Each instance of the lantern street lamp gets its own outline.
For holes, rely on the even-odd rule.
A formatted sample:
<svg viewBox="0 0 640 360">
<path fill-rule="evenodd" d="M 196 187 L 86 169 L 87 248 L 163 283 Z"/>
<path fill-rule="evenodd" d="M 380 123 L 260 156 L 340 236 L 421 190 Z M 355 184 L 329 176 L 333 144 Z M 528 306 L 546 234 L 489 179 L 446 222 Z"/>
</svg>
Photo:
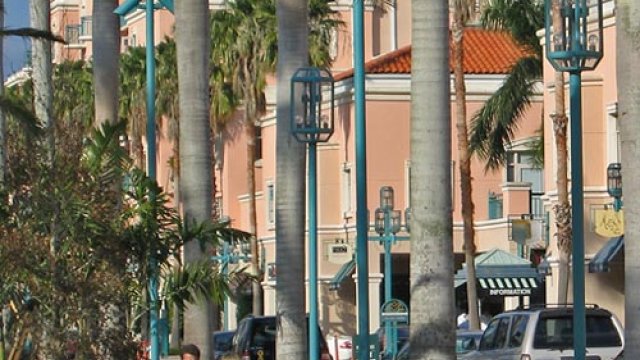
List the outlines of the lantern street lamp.
<svg viewBox="0 0 640 360">
<path fill-rule="evenodd" d="M 375 210 L 374 227 L 378 237 L 370 237 L 369 240 L 378 241 L 384 245 L 384 264 L 385 304 L 389 303 L 392 299 L 392 259 L 391 246 L 395 244 L 397 240 L 409 240 L 408 236 L 395 236 L 402 229 L 401 218 L 401 210 L 394 210 L 394 189 L 390 186 L 384 186 L 380 188 L 380 207 Z M 395 358 L 397 354 L 397 322 L 385 321 L 385 352 L 387 357 L 391 359 Z M 410 230 L 411 211 L 409 207 L 405 211 L 405 228 L 408 233 Z"/>
<path fill-rule="evenodd" d="M 248 261 L 251 259 L 250 250 L 250 244 L 247 242 L 243 242 L 238 246 L 234 246 L 232 239 L 224 239 L 222 246 L 217 249 L 216 255 L 211 256 L 211 260 L 220 264 L 221 272 L 226 280 L 228 276 L 229 272 L 229 264 L 236 264 L 240 261 Z M 228 324 L 229 322 L 229 300 L 227 294 L 224 301 L 224 311 L 223 328 L 226 332 L 229 328 Z M 221 222 L 229 224 L 231 220 L 227 219 L 221 219 Z"/>
<path fill-rule="evenodd" d="M 309 360 L 318 360 L 319 356 L 318 306 L 317 281 L 318 277 L 317 270 L 317 153 L 316 147 L 318 142 L 327 142 L 334 132 L 334 118 L 333 114 L 334 100 L 334 83 L 333 78 L 329 72 L 323 69 L 308 67 L 298 69 L 294 74 L 291 80 L 291 131 L 296 140 L 308 144 L 308 242 L 309 310 Z M 329 108 L 328 114 L 322 114 L 323 96 L 328 96 Z"/>
<path fill-rule="evenodd" d="M 581 72 L 595 69 L 603 55 L 603 11 L 602 0 L 545 0 L 545 37 L 546 58 L 557 71 L 570 73 L 571 168 L 572 176 L 571 194 L 572 198 L 572 230 L 573 234 L 572 249 L 573 299 L 574 305 L 573 314 L 574 359 L 584 360 L 586 355 L 585 314 L 584 231 L 583 165 L 582 158 L 581 87 Z"/>
<path fill-rule="evenodd" d="M 623 204 L 622 199 L 622 176 L 621 163 L 610 163 L 607 169 L 607 188 L 608 194 L 614 198 L 614 207 L 615 211 L 619 211 Z"/>
<path fill-rule="evenodd" d="M 152 181 L 156 181 L 156 149 L 155 145 L 156 141 L 155 122 L 155 67 L 154 48 L 155 44 L 154 35 L 154 10 L 158 9 L 165 8 L 172 12 L 174 11 L 174 0 L 158 0 L 158 4 L 154 4 L 154 0 L 127 0 L 114 10 L 114 13 L 122 17 L 137 9 L 141 9 L 145 10 L 146 31 L 146 107 L 147 111 L 146 122 L 146 137 L 148 146 L 147 155 L 147 175 Z M 150 307 L 149 311 L 150 341 L 150 354 L 151 360 L 159 360 L 158 308 L 158 264 L 154 254 L 155 250 L 155 244 L 151 243 L 151 255 L 149 261 L 149 295 Z"/>
</svg>

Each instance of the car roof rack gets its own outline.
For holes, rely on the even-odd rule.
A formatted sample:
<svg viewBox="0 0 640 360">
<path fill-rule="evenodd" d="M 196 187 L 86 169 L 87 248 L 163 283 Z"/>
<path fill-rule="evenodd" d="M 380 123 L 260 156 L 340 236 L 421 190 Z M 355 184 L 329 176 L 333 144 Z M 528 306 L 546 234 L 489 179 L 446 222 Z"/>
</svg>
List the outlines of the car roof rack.
<svg viewBox="0 0 640 360">
<path fill-rule="evenodd" d="M 536 304 L 523 305 L 519 305 L 514 311 L 529 310 L 541 309 L 550 308 L 573 308 L 574 304 L 572 303 L 552 303 L 540 304 L 536 303 Z M 596 304 L 589 303 L 584 305 L 586 308 L 595 309 L 599 309 L 599 306 Z"/>
</svg>

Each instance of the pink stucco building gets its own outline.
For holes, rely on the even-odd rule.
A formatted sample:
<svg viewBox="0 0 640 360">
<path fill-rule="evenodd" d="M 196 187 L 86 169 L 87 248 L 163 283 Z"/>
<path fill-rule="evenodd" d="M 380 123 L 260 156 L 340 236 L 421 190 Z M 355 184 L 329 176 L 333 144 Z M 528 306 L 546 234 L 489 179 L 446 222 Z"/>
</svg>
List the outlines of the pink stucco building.
<svg viewBox="0 0 640 360">
<path fill-rule="evenodd" d="M 508 151 L 510 155 L 506 168 L 493 172 L 485 172 L 483 163 L 475 158 L 472 164 L 476 241 L 479 253 L 498 254 L 487 261 L 509 265 L 517 254 L 536 264 L 546 257 L 552 273 L 531 286 L 532 301 L 553 300 L 557 291 L 556 250 L 551 207 L 557 195 L 555 180 L 555 152 L 550 114 L 553 110 L 553 73 L 546 61 L 544 76 Z M 331 335 L 353 335 L 356 331 L 356 291 L 352 263 L 355 241 L 355 163 L 351 36 L 351 0 L 335 0 L 332 5 L 340 14 L 346 26 L 335 33 L 333 71 L 336 82 L 336 131 L 329 142 L 318 146 L 318 193 L 320 320 L 325 333 Z M 411 0 L 395 0 L 393 6 L 384 11 L 367 6 L 365 12 L 365 34 L 368 204 L 372 215 L 379 202 L 378 190 L 382 185 L 395 188 L 395 209 L 408 208 L 411 161 L 409 156 L 411 33 Z M 605 59 L 595 72 L 583 74 L 584 138 L 587 260 L 591 261 L 609 238 L 596 234 L 596 214 L 612 201 L 606 191 L 606 165 L 619 159 L 616 116 L 615 47 L 613 1 L 606 1 Z M 257 231 L 265 273 L 263 282 L 265 314 L 275 313 L 275 162 L 275 85 L 266 91 L 269 113 L 258 124 L 261 151 L 256 163 Z M 466 33 L 464 46 L 468 117 L 472 116 L 501 85 L 514 61 L 523 53 L 506 34 L 471 28 Z M 247 230 L 249 226 L 245 138 L 239 121 L 230 125 L 218 141 L 217 189 L 221 214 L 231 217 L 232 226 Z M 54 60 L 91 58 L 91 0 L 51 0 L 53 30 L 72 40 L 66 45 L 56 45 Z M 612 310 L 622 318 L 624 289 L 623 268 L 616 259 L 608 264 L 611 272 L 587 274 L 587 302 L 600 304 Z M 383 265 L 383 247 L 376 241 L 369 241 L 370 324 L 372 332 L 380 325 L 379 308 L 382 302 Z M 457 269 L 463 262 L 461 208 L 454 107 L 455 96 L 452 90 L 452 159 L 454 218 L 454 245 Z M 393 296 L 409 303 L 409 243 L 399 240 L 393 247 Z M 145 44 L 144 13 L 136 12 L 123 18 L 121 50 Z M 170 170 L 166 165 L 171 153 L 171 144 L 160 139 L 158 153 L 158 181 L 169 193 L 173 192 Z M 484 311 L 493 312 L 518 304 L 518 296 L 491 296 L 481 281 Z M 527 144 L 544 128 L 545 164 L 543 170 L 533 167 Z M 155 14 L 155 39 L 159 41 L 172 34 L 173 15 L 162 9 Z M 523 223 L 528 230 L 525 246 L 520 246 L 513 240 Z M 210 1 L 212 11 L 225 6 L 225 0 Z M 370 236 L 376 236 L 372 226 Z"/>
</svg>

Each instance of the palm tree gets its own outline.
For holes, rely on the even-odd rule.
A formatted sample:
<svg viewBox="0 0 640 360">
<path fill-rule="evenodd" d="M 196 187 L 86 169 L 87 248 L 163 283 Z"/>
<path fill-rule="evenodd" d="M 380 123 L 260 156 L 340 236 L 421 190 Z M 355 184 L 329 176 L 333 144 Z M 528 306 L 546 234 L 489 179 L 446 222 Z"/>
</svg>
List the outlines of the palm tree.
<svg viewBox="0 0 640 360">
<path fill-rule="evenodd" d="M 470 141 L 471 149 L 482 159 L 486 161 L 486 169 L 495 171 L 506 163 L 506 147 L 512 140 L 523 114 L 531 104 L 531 100 L 535 93 L 535 88 L 542 76 L 543 55 L 536 31 L 544 26 L 543 2 L 537 1 L 495 0 L 490 2 L 483 14 L 482 21 L 485 27 L 509 31 L 516 42 L 529 53 L 512 66 L 510 73 L 501 88 L 491 96 L 480 111 L 474 115 Z M 567 128 L 568 120 L 565 110 L 564 76 L 562 72 L 555 72 L 555 112 L 552 116 L 557 161 L 556 184 L 558 195 L 557 203 L 552 208 L 555 214 L 556 234 L 559 252 L 558 261 L 558 294 L 557 303 L 567 303 L 569 276 L 569 262 L 571 251 L 571 209 L 569 201 L 567 169 Z"/>
<path fill-rule="evenodd" d="M 120 70 L 120 93 L 122 93 L 119 110 L 119 118 L 127 120 L 128 129 L 127 133 L 131 143 L 131 150 L 132 156 L 137 166 L 141 168 L 145 168 L 145 161 L 142 140 L 146 127 L 146 79 L 145 75 L 146 71 L 146 56 L 144 47 L 130 47 L 127 52 L 122 55 Z"/>
<path fill-rule="evenodd" d="M 118 73 L 120 50 L 119 16 L 113 12 L 118 5 L 118 1 L 111 0 L 93 1 L 92 18 L 92 41 L 93 53 L 100 56 L 93 56 L 93 69 L 95 97 L 96 126 L 106 121 L 113 122 L 118 122 L 118 101 L 119 77 L 114 75 Z"/>
<path fill-rule="evenodd" d="M 278 22 L 278 41 L 279 59 L 276 72 L 277 82 L 277 109 L 276 152 L 276 266 L 279 270 L 276 288 L 276 305 L 279 329 L 277 339 L 278 356 L 284 359 L 302 359 L 306 357 L 306 335 L 307 331 L 304 321 L 299 320 L 305 318 L 305 276 L 304 245 L 306 213 L 304 204 L 305 184 L 305 146 L 294 139 L 290 132 L 290 111 L 292 106 L 289 95 L 290 90 L 289 86 L 290 80 L 296 70 L 308 64 L 308 0 L 276 0 L 276 11 Z"/>
<path fill-rule="evenodd" d="M 209 31 L 209 9 L 207 0 L 185 0 L 176 2 L 175 7 L 176 23 L 175 33 L 176 37 L 180 106 L 180 145 L 181 196 L 185 221 L 189 224 L 194 221 L 203 221 L 211 218 L 211 145 L 209 133 L 209 62 L 210 54 Z M 186 341 L 200 344 L 203 360 L 213 357 L 211 338 L 212 329 L 210 300 L 205 297 L 188 306 L 184 314 L 185 324 L 184 335 Z M 189 244 L 184 247 L 184 262 L 188 264 L 208 258 L 208 254 L 195 244 Z"/>
<path fill-rule="evenodd" d="M 558 201 L 553 207 L 555 217 L 558 252 L 558 304 L 567 303 L 569 283 L 570 258 L 572 251 L 572 221 L 571 207 L 569 202 L 568 181 L 568 168 L 567 131 L 568 119 L 565 109 L 565 84 L 563 72 L 556 71 L 554 77 L 555 99 L 555 108 L 552 117 L 557 157 L 557 163 L 556 184 L 558 196 Z M 563 20 L 560 13 L 560 0 L 551 0 L 553 9 L 553 29 L 561 29 Z"/>
<path fill-rule="evenodd" d="M 640 132 L 640 124 L 634 120 L 640 118 L 640 110 L 638 106 L 637 84 L 640 79 L 640 70 L 634 64 L 640 55 L 640 49 L 637 45 L 637 35 L 640 30 L 638 22 L 633 20 L 640 11 L 640 4 L 633 0 L 618 0 L 616 16 L 616 57 L 618 100 L 618 120 L 621 127 L 620 132 L 622 139 L 622 159 L 626 184 L 630 184 L 640 173 L 638 147 L 633 145 L 637 143 Z M 633 359 L 640 357 L 640 325 L 637 320 L 638 314 L 636 310 L 640 301 L 639 293 L 633 291 L 633 287 L 628 286 L 625 291 L 625 358 Z M 625 198 L 624 208 L 629 220 L 625 224 L 625 240 L 637 239 L 640 234 L 637 217 L 640 208 L 639 187 L 631 185 L 624 188 Z M 624 249 L 625 265 L 625 284 L 632 284 L 640 282 L 640 272 L 636 260 L 640 255 L 640 245 L 635 241 L 625 241 Z"/>
<path fill-rule="evenodd" d="M 465 261 L 467 265 L 467 280 L 466 284 L 469 328 L 473 330 L 480 330 L 480 325 L 477 300 L 477 292 L 476 273 L 474 261 L 476 252 L 474 223 L 473 219 L 474 211 L 474 205 L 472 197 L 471 153 L 469 149 L 466 113 L 466 91 L 464 81 L 463 56 L 463 44 L 464 28 L 468 20 L 472 18 L 475 0 L 453 0 L 454 16 L 452 26 L 454 75 L 455 79 L 456 117 L 456 124 L 458 144 L 462 210 L 464 233 L 464 241 Z"/>
<path fill-rule="evenodd" d="M 452 220 L 451 175 L 450 167 L 451 159 L 450 94 L 448 5 L 446 0 L 426 2 L 422 0 L 413 0 L 412 5 L 412 82 L 411 125 L 411 204 L 412 208 L 411 239 L 411 355 L 411 359 L 455 359 L 454 345 L 455 341 L 453 274 Z"/>
<path fill-rule="evenodd" d="M 229 79 L 235 79 L 232 83 L 235 91 L 243 101 L 243 120 L 247 143 L 247 193 L 249 197 L 249 232 L 254 235 L 251 244 L 251 270 L 254 275 L 261 279 L 260 256 L 258 250 L 257 231 L 255 166 L 256 156 L 256 128 L 256 124 L 264 114 L 266 110 L 266 105 L 264 99 L 264 90 L 266 86 L 266 75 L 273 69 L 275 62 L 275 19 L 273 5 L 271 1 L 240 0 L 229 3 L 228 9 L 216 12 L 212 17 L 212 54 L 221 51 L 225 53 L 215 57 L 226 58 L 224 64 L 228 66 Z M 261 315 L 263 306 L 262 301 L 262 288 L 260 282 L 253 282 L 253 315 Z M 229 43 L 223 44 L 226 39 Z"/>
<path fill-rule="evenodd" d="M 255 170 L 256 152 L 256 126 L 266 110 L 265 96 L 266 76 L 274 70 L 277 49 L 276 36 L 275 2 L 271 0 L 241 0 L 229 3 L 228 10 L 216 12 L 212 18 L 212 52 L 227 73 L 225 79 L 230 79 L 237 96 L 242 99 L 244 128 L 247 141 L 247 192 L 249 196 L 249 222 L 250 232 L 255 235 L 251 245 L 252 263 L 252 273 L 261 279 L 260 255 L 258 249 L 255 189 L 256 190 Z M 331 62 L 328 49 L 331 31 L 341 23 L 336 18 L 336 14 L 325 1 L 314 0 L 309 3 L 310 53 L 311 63 L 315 66 L 327 66 Z M 262 288 L 259 282 L 253 282 L 253 314 L 258 315 L 262 314 Z M 230 66 L 225 70 L 224 65 Z"/>
</svg>

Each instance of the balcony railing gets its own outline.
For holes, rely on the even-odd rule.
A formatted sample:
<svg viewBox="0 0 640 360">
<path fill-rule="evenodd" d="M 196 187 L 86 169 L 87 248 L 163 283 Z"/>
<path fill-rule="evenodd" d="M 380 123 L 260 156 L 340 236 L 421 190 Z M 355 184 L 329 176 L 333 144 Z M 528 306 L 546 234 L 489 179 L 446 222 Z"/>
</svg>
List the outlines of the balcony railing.
<svg viewBox="0 0 640 360">
<path fill-rule="evenodd" d="M 64 38 L 66 43 L 69 45 L 76 45 L 80 44 L 79 38 L 80 34 L 81 25 L 77 24 L 73 25 L 67 25 L 65 28 Z"/>
</svg>

